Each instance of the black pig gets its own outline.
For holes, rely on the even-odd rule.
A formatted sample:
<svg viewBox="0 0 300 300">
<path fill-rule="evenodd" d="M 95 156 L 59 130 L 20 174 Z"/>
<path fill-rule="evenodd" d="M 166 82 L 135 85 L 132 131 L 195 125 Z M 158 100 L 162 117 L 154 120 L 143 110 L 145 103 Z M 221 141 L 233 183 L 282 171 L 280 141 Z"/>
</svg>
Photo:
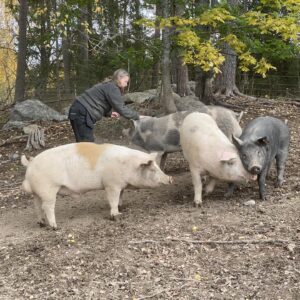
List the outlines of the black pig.
<svg viewBox="0 0 300 300">
<path fill-rule="evenodd" d="M 242 161 L 246 169 L 253 174 L 258 174 L 258 179 L 260 198 L 266 201 L 265 179 L 271 166 L 272 161 L 276 158 L 277 178 L 276 186 L 281 186 L 283 183 L 285 164 L 288 154 L 288 150 L 290 141 L 290 134 L 288 126 L 279 119 L 271 117 L 258 117 L 247 124 L 244 129 L 240 138 L 233 137 L 233 142 L 238 149 Z"/>
</svg>

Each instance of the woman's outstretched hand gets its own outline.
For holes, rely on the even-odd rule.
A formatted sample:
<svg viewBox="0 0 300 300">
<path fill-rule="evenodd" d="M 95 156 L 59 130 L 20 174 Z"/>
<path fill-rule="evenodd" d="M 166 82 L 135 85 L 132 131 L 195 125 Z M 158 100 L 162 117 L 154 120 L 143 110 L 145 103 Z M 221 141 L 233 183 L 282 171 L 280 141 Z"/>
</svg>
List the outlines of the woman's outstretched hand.
<svg viewBox="0 0 300 300">
<path fill-rule="evenodd" d="M 114 110 L 111 114 L 111 118 L 119 118 L 120 116 L 121 115 L 117 112 L 114 112 Z"/>
</svg>

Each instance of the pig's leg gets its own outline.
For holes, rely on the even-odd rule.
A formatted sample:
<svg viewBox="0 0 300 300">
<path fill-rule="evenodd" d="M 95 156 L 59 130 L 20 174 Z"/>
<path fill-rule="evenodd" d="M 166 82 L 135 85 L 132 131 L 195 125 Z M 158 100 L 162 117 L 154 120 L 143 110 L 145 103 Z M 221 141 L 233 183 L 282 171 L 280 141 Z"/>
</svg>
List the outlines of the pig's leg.
<svg viewBox="0 0 300 300">
<path fill-rule="evenodd" d="M 265 185 L 266 175 L 268 170 L 268 166 L 266 166 L 258 176 L 258 180 L 259 188 L 260 198 L 263 200 L 267 200 L 266 197 L 266 190 Z"/>
<path fill-rule="evenodd" d="M 230 198 L 233 194 L 236 189 L 237 189 L 237 185 L 236 184 L 231 182 L 231 183 L 228 184 L 228 189 L 224 196 L 227 198 Z"/>
<path fill-rule="evenodd" d="M 123 203 L 123 196 L 124 190 L 121 190 L 119 199 L 118 208 L 120 211 L 122 209 Z"/>
<path fill-rule="evenodd" d="M 216 180 L 213 178 L 209 178 L 209 180 L 205 187 L 205 193 L 207 194 L 211 193 L 214 189 L 215 188 Z"/>
<path fill-rule="evenodd" d="M 112 187 L 106 187 L 105 190 L 108 202 L 109 202 L 111 209 L 110 213 L 111 217 L 111 219 L 115 220 L 118 215 L 120 215 L 118 207 L 119 203 L 120 196 L 121 190 L 120 188 Z"/>
<path fill-rule="evenodd" d="M 55 210 L 56 196 L 59 189 L 59 187 L 41 185 L 39 191 L 37 191 L 37 195 L 40 197 L 42 205 L 42 209 L 45 214 L 50 227 L 54 228 L 52 229 L 57 229 L 56 221 L 55 216 Z"/>
<path fill-rule="evenodd" d="M 285 164 L 287 157 L 288 153 L 288 149 L 284 149 L 279 151 L 275 158 L 276 158 L 277 175 L 277 179 L 276 186 L 278 187 L 282 186 L 284 179 Z"/>
<path fill-rule="evenodd" d="M 194 203 L 196 207 L 197 207 L 202 204 L 202 183 L 200 174 L 200 170 L 198 168 L 194 168 L 190 166 L 191 176 L 192 174 L 192 180 L 194 188 Z"/>
<path fill-rule="evenodd" d="M 36 212 L 38 219 L 38 224 L 42 227 L 46 226 L 45 214 L 44 213 L 42 209 L 42 203 L 39 197 L 35 195 L 34 196 L 34 204 Z"/>
</svg>

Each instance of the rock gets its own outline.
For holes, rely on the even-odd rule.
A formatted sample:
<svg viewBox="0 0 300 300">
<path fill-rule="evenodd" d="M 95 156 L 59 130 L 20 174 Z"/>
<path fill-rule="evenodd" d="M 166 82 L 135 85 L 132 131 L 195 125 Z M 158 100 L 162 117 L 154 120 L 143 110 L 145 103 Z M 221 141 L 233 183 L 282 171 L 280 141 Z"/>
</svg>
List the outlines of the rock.
<svg viewBox="0 0 300 300">
<path fill-rule="evenodd" d="M 62 121 L 67 119 L 67 117 L 54 110 L 39 100 L 35 99 L 29 99 L 22 102 L 16 104 L 13 108 L 11 112 L 10 121 L 8 122 L 16 121 L 20 122 L 36 120 L 43 120 L 48 121 L 52 120 L 57 121 Z"/>
<path fill-rule="evenodd" d="M 20 156 L 17 151 L 16 153 L 9 155 L 9 159 L 14 161 L 19 159 Z"/>
<path fill-rule="evenodd" d="M 151 89 L 141 92 L 137 92 L 129 93 L 124 96 L 125 102 L 126 103 L 134 103 L 141 104 L 147 101 L 158 101 L 159 99 L 159 91 L 155 89 Z M 181 98 L 179 95 L 173 92 L 172 94 L 174 98 L 175 101 Z"/>
<path fill-rule="evenodd" d="M 8 121 L 3 127 L 2 129 L 4 130 L 8 130 L 14 128 L 22 128 L 27 125 L 29 124 L 29 122 L 13 121 Z"/>
<path fill-rule="evenodd" d="M 207 109 L 204 103 L 200 102 L 198 97 L 191 95 L 192 96 L 188 96 L 180 98 L 175 98 L 175 104 L 179 112 L 180 111 L 185 111 L 189 110 L 196 111 L 207 112 Z"/>
<path fill-rule="evenodd" d="M 134 103 L 141 104 L 148 100 L 150 100 L 158 98 L 157 90 L 155 89 L 150 89 L 152 90 L 148 90 L 141 92 L 137 92 L 129 93 L 124 96 L 125 102 L 126 103 Z"/>
<path fill-rule="evenodd" d="M 250 200 L 243 203 L 245 206 L 254 206 L 256 204 L 255 200 Z"/>
</svg>

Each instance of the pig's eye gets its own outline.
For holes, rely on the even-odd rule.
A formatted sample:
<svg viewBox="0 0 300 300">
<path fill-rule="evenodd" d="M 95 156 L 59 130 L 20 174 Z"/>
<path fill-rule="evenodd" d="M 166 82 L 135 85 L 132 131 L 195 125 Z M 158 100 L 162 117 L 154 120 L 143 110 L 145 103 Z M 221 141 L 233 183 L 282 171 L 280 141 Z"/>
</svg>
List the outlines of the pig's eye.
<svg viewBox="0 0 300 300">
<path fill-rule="evenodd" d="M 243 160 L 246 160 L 247 159 L 247 155 L 245 154 L 243 154 L 242 157 Z"/>
</svg>

